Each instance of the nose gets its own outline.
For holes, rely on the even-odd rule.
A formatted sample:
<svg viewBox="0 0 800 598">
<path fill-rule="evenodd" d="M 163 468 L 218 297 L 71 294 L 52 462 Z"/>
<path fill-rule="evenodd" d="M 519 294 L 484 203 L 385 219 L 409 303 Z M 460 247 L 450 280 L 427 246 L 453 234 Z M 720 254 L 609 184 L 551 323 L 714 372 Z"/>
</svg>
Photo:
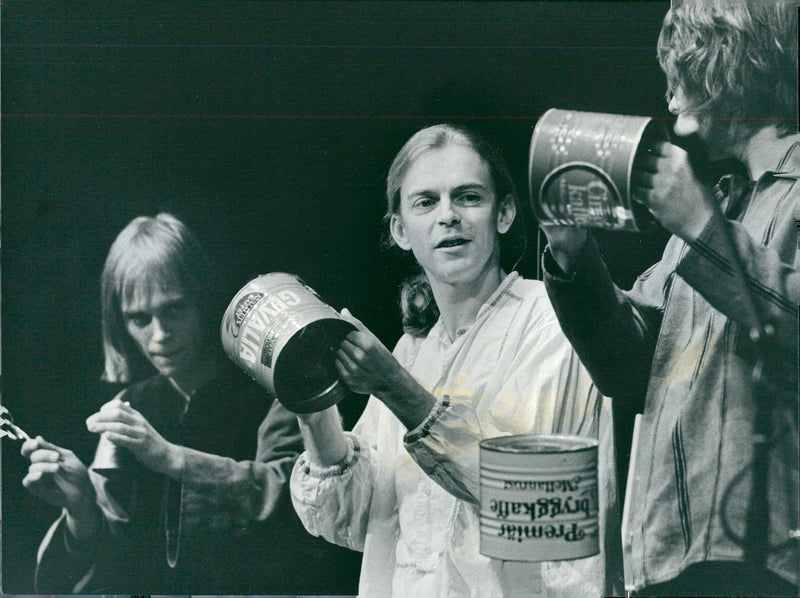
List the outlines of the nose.
<svg viewBox="0 0 800 598">
<path fill-rule="evenodd" d="M 438 220 L 439 224 L 446 226 L 452 226 L 461 223 L 461 217 L 455 206 L 449 197 L 450 196 L 444 196 L 440 198 Z"/>
<path fill-rule="evenodd" d="M 681 109 L 680 103 L 675 94 L 673 94 L 668 104 L 668 109 L 670 113 L 674 115 L 678 115 Z"/>
<path fill-rule="evenodd" d="M 169 336 L 169 332 L 166 325 L 164 321 L 157 317 L 153 317 L 151 323 L 151 336 L 150 343 L 160 343 Z"/>
</svg>

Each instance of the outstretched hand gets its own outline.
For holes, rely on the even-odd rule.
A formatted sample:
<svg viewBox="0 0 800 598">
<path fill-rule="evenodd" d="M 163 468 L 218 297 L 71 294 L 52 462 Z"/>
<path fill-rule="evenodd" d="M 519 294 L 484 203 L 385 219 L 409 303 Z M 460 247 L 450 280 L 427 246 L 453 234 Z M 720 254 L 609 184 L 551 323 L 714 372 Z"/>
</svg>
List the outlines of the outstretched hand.
<svg viewBox="0 0 800 598">
<path fill-rule="evenodd" d="M 24 442 L 21 448 L 21 454 L 30 460 L 29 469 L 22 482 L 24 487 L 41 499 L 55 506 L 80 511 L 95 502 L 95 492 L 88 474 L 88 469 L 72 451 L 58 446 L 45 440 L 40 436 Z"/>
<path fill-rule="evenodd" d="M 169 442 L 158 433 L 144 416 L 127 402 L 116 398 L 101 407 L 100 411 L 87 418 L 87 427 L 90 432 L 103 433 L 110 442 L 131 452 L 140 463 L 152 471 L 166 475 L 175 479 L 179 478 L 183 467 L 183 453 L 181 447 Z"/>
<path fill-rule="evenodd" d="M 668 230 L 685 241 L 690 242 L 697 239 L 716 211 L 711 189 L 697 178 L 690 162 L 688 153 L 684 149 L 667 142 L 657 142 L 636 160 L 632 176 L 633 198 L 646 206 L 656 219 Z"/>
</svg>

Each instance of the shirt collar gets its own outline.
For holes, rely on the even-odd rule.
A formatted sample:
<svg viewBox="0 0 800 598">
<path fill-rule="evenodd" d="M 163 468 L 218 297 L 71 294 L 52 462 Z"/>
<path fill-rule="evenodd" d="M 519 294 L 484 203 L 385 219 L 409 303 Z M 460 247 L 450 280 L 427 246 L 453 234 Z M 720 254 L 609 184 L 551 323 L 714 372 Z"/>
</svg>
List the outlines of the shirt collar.
<svg viewBox="0 0 800 598">
<path fill-rule="evenodd" d="M 495 307 L 513 284 L 520 276 L 518 272 L 513 271 L 503 279 L 498 287 L 489 297 L 479 309 L 476 315 L 476 322 Z M 443 322 L 441 314 L 438 320 L 430 330 L 429 337 L 437 339 L 442 346 L 448 346 L 452 344 Z M 456 332 L 456 338 L 460 338 L 469 331 L 472 326 L 459 328 Z"/>
<path fill-rule="evenodd" d="M 779 162 L 772 173 L 774 176 L 783 177 L 800 178 L 800 142 L 795 142 L 784 155 Z"/>
</svg>

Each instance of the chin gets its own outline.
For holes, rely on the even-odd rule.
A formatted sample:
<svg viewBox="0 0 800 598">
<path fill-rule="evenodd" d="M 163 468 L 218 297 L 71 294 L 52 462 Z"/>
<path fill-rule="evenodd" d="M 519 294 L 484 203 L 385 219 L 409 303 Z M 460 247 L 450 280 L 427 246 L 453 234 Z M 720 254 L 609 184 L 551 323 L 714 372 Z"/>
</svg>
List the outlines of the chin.
<svg viewBox="0 0 800 598">
<path fill-rule="evenodd" d="M 452 285 L 461 284 L 471 284 L 481 277 L 481 273 L 473 271 L 472 269 L 453 269 L 451 270 L 441 272 L 437 278 L 443 283 Z"/>
</svg>

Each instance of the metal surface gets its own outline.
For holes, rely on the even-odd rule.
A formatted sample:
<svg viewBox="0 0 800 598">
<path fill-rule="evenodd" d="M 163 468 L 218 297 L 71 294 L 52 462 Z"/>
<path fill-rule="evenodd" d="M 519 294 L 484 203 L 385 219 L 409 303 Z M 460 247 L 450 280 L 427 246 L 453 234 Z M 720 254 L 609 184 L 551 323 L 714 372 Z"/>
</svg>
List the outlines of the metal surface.
<svg viewBox="0 0 800 598">
<path fill-rule="evenodd" d="M 654 224 L 654 220 L 644 206 L 632 199 L 631 178 L 634 161 L 638 151 L 654 141 L 667 138 L 666 130 L 647 117 L 561 110 L 553 108 L 547 111 L 538 121 L 532 136 L 529 157 L 530 202 L 540 224 L 572 225 L 628 232 L 644 232 Z"/>
<path fill-rule="evenodd" d="M 503 560 L 530 561 L 569 560 L 591 556 L 599 553 L 597 442 L 591 439 L 565 435 L 520 435 L 484 440 L 480 444 L 480 553 Z"/>
<path fill-rule="evenodd" d="M 322 410 L 353 394 L 339 378 L 334 363 L 335 353 L 345 336 L 356 328 L 352 324 L 341 318 L 337 311 L 322 301 L 316 293 L 295 275 L 283 273 L 272 273 L 257 277 L 242 288 L 229 304 L 221 323 L 221 337 L 224 350 L 229 357 L 256 381 L 273 393 L 286 408 L 297 413 L 307 413 Z"/>
</svg>

